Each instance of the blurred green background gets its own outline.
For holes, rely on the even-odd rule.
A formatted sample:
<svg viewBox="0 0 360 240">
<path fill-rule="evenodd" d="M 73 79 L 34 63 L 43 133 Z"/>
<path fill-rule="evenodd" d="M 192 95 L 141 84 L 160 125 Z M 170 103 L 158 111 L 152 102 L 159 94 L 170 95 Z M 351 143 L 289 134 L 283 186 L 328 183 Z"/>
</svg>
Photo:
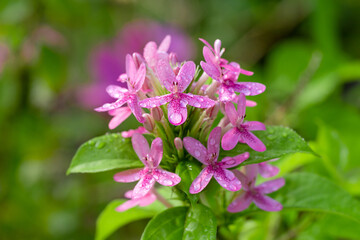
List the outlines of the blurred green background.
<svg viewBox="0 0 360 240">
<path fill-rule="evenodd" d="M 105 94 L 105 86 L 115 82 L 118 75 L 124 71 L 125 53 L 140 52 L 146 41 L 153 40 L 159 42 L 168 32 L 173 35 L 173 47 L 180 52 L 182 60 L 193 58 L 198 65 L 202 58 L 200 37 L 212 42 L 217 38 L 221 39 L 226 50 L 224 57 L 240 63 L 244 68 L 256 72 L 252 78 L 241 76 L 239 81 L 255 81 L 265 83 L 268 90 L 263 94 L 250 99 L 258 102 L 258 106 L 247 111 L 248 120 L 259 120 L 269 124 L 290 126 L 308 141 L 321 158 L 298 154 L 278 161 L 282 174 L 293 171 L 306 171 L 320 174 L 330 179 L 357 198 L 360 194 L 360 0 L 181 0 L 175 1 L 154 0 L 0 0 L 0 239 L 93 239 L 97 216 L 110 200 L 123 197 L 125 187 L 112 181 L 113 172 L 66 176 L 66 170 L 77 148 L 88 139 L 109 132 L 107 125 L 110 118 L 105 114 L 96 113 L 92 109 L 108 100 Z M 346 235 L 339 224 L 331 224 L 331 219 L 322 216 L 320 224 L 307 224 L 290 239 L 360 239 L 356 233 Z M 122 228 L 111 239 L 138 239 L 147 221 L 140 221 Z M 298 223 L 291 213 L 285 212 L 275 216 L 282 218 L 281 229 L 285 232 Z M 116 132 L 136 126 L 135 118 L 129 118 Z M 244 235 L 244 239 L 262 239 L 260 235 Z M 260 226 L 250 222 L 251 229 L 263 231 Z M 265 212 L 260 219 L 274 216 Z"/>
</svg>

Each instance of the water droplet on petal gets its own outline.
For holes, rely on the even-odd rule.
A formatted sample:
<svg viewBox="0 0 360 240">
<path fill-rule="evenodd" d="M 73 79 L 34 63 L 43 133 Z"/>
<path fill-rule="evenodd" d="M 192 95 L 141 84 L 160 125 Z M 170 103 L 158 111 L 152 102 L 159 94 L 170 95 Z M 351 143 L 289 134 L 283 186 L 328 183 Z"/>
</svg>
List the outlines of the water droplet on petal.
<svg viewBox="0 0 360 240">
<path fill-rule="evenodd" d="M 215 139 L 212 138 L 210 141 L 210 144 L 213 145 L 215 144 Z"/>
<path fill-rule="evenodd" d="M 195 191 L 198 191 L 200 188 L 200 184 L 197 183 L 193 185 Z"/>
<path fill-rule="evenodd" d="M 194 102 L 194 107 L 198 108 L 201 107 L 201 104 L 197 102 L 195 104 Z"/>
<path fill-rule="evenodd" d="M 177 113 L 172 113 L 169 118 L 170 118 L 171 122 L 175 124 L 179 124 L 182 120 L 183 118 L 181 114 Z"/>
<path fill-rule="evenodd" d="M 198 157 L 200 156 L 200 153 L 197 149 L 195 152 L 195 156 Z"/>
</svg>

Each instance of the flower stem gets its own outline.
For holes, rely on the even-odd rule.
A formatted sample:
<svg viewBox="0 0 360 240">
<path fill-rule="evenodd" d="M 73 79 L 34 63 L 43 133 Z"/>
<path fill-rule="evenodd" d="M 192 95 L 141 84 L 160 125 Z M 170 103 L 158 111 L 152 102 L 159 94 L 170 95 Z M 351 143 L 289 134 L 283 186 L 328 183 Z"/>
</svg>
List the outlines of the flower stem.
<svg viewBox="0 0 360 240">
<path fill-rule="evenodd" d="M 161 195 L 154 189 L 153 192 L 156 196 L 157 197 L 157 201 L 158 199 L 164 206 L 168 208 L 172 208 L 174 206 L 170 203 Z"/>
</svg>

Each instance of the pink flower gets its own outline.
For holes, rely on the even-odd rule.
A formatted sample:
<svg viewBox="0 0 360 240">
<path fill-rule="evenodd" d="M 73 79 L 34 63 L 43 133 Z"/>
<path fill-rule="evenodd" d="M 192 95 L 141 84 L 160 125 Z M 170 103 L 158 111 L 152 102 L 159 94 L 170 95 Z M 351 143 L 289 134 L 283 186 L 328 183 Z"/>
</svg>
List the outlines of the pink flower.
<svg viewBox="0 0 360 240">
<path fill-rule="evenodd" d="M 185 149 L 195 158 L 206 166 L 200 173 L 196 179 L 191 184 L 189 192 L 193 194 L 201 192 L 207 185 L 210 181 L 213 176 L 221 186 L 230 191 L 238 191 L 241 187 L 241 183 L 230 170 L 227 170 L 227 168 L 231 168 L 238 165 L 249 157 L 249 153 L 247 152 L 234 157 L 226 157 L 219 162 L 217 161 L 219 154 L 220 149 L 221 129 L 220 127 L 215 127 L 212 131 L 209 136 L 207 144 L 207 149 L 197 140 L 191 137 L 185 137 L 183 141 Z"/>
<path fill-rule="evenodd" d="M 271 193 L 278 190 L 285 184 L 285 179 L 281 178 L 265 182 L 257 186 L 255 186 L 256 179 L 258 171 L 257 168 L 257 164 L 245 166 L 246 172 L 246 176 L 241 172 L 237 170 L 233 170 L 234 174 L 239 178 L 242 184 L 243 188 L 243 192 L 228 206 L 227 210 L 230 212 L 239 212 L 247 209 L 252 202 L 261 209 L 267 211 L 279 211 L 283 208 L 281 204 L 275 200 L 265 195 L 266 194 Z"/>
<path fill-rule="evenodd" d="M 149 132 L 142 126 L 138 127 L 137 129 L 133 129 L 126 131 L 121 132 L 121 134 L 123 138 L 127 138 L 132 137 L 135 133 L 144 134 Z"/>
<path fill-rule="evenodd" d="M 137 199 L 146 196 L 157 181 L 159 183 L 162 185 L 167 186 L 173 186 L 179 183 L 181 179 L 178 175 L 164 170 L 159 167 L 159 165 L 162 159 L 163 151 L 163 147 L 161 138 L 157 138 L 153 141 L 150 150 L 147 140 L 141 134 L 135 133 L 132 138 L 132 144 L 135 151 L 138 156 L 145 166 L 144 168 L 140 168 L 132 169 L 121 172 L 114 175 L 114 180 L 118 182 L 130 182 L 139 181 L 133 190 L 132 197 L 133 199 Z"/>
<path fill-rule="evenodd" d="M 125 197 L 129 199 L 130 199 L 122 204 L 116 208 L 116 211 L 121 212 L 125 211 L 136 206 L 140 206 L 141 207 L 149 205 L 153 203 L 156 199 L 156 195 L 150 191 L 144 196 L 140 198 L 133 199 L 132 196 L 133 191 L 132 190 L 125 192 Z"/>
<path fill-rule="evenodd" d="M 265 145 L 252 133 L 249 131 L 263 130 L 267 130 L 264 124 L 257 121 L 243 122 L 245 117 L 246 103 L 245 95 L 240 92 L 238 103 L 238 109 L 236 110 L 234 106 L 231 102 L 226 103 L 225 108 L 226 114 L 234 128 L 230 129 L 223 137 L 221 144 L 224 150 L 230 150 L 234 148 L 238 142 L 249 144 L 247 145 L 256 151 L 262 152 L 266 150 Z"/>
<path fill-rule="evenodd" d="M 142 111 L 138 103 L 137 93 L 141 88 L 144 82 L 146 73 L 146 68 L 144 62 L 140 66 L 138 70 L 132 57 L 128 54 L 126 57 L 126 73 L 128 78 L 127 81 L 128 89 L 113 85 L 109 85 L 106 90 L 111 97 L 118 99 L 116 102 L 103 104 L 103 106 L 95 109 L 95 110 L 100 112 L 104 111 L 108 111 L 119 108 L 126 103 L 128 103 L 128 105 L 134 115 L 139 122 L 143 123 L 144 119 L 142 116 Z"/>
<path fill-rule="evenodd" d="M 213 79 L 217 81 L 221 84 L 219 88 L 219 101 L 233 101 L 236 96 L 236 92 L 244 93 L 246 95 L 257 95 L 265 91 L 265 85 L 259 83 L 249 82 L 237 82 L 238 76 L 242 74 L 250 76 L 254 74 L 252 72 L 241 69 L 239 64 L 234 62 L 229 62 L 225 59 L 221 58 L 221 56 L 226 49 L 219 50 L 221 49 L 221 42 L 218 38 L 214 44 L 214 48 L 212 48 L 208 42 L 202 39 L 199 39 L 206 45 L 203 49 L 203 54 L 206 62 L 201 61 L 200 65 L 207 74 Z"/>
<path fill-rule="evenodd" d="M 172 93 L 166 95 L 145 99 L 140 102 L 140 107 L 153 108 L 168 103 L 168 120 L 174 125 L 181 125 L 187 118 L 187 110 L 186 106 L 189 105 L 199 108 L 208 108 L 214 106 L 216 102 L 204 96 L 194 95 L 190 93 L 183 93 L 194 77 L 196 69 L 195 64 L 191 61 L 185 62 L 176 75 L 170 65 L 169 61 L 168 54 L 164 53 L 159 53 L 157 57 L 157 74 L 160 80 L 167 90 Z"/>
<path fill-rule="evenodd" d="M 148 42 L 145 46 L 143 55 L 149 67 L 155 70 L 155 68 L 157 64 L 157 54 L 160 52 L 168 53 L 167 52 L 170 46 L 171 41 L 171 37 L 168 35 L 162 40 L 158 48 L 156 43 L 152 41 Z"/>
</svg>

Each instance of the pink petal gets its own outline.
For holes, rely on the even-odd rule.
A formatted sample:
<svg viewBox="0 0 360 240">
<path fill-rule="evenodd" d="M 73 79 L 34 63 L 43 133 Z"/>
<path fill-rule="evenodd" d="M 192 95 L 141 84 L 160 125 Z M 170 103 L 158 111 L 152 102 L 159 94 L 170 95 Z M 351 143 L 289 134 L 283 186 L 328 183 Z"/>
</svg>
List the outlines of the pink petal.
<svg viewBox="0 0 360 240">
<path fill-rule="evenodd" d="M 209 163 L 207 160 L 207 149 L 197 140 L 191 137 L 185 137 L 183 140 L 183 142 L 184 146 L 188 153 L 202 163 L 206 165 L 210 164 Z"/>
<path fill-rule="evenodd" d="M 235 100 L 237 96 L 234 91 L 233 88 L 229 87 L 225 84 L 221 84 L 218 91 L 219 95 L 219 99 L 221 102 L 225 102 L 234 101 L 234 98 Z"/>
<path fill-rule="evenodd" d="M 222 139 L 221 144 L 222 148 L 225 150 L 230 150 L 234 148 L 238 143 L 238 141 L 240 136 L 240 132 L 237 128 L 233 128 L 226 132 Z"/>
<path fill-rule="evenodd" d="M 141 161 L 143 162 L 146 167 L 147 165 L 145 159 L 150 152 L 149 144 L 144 136 L 138 133 L 134 133 L 131 140 L 133 148 L 136 153 Z"/>
<path fill-rule="evenodd" d="M 205 72 L 213 79 L 220 82 L 221 78 L 220 70 L 214 66 L 202 61 L 200 63 L 201 66 L 204 71 Z"/>
<path fill-rule="evenodd" d="M 255 185 L 257 176 L 258 174 L 258 164 L 252 164 L 250 165 L 246 165 L 245 168 L 246 175 L 248 183 L 246 184 L 250 187 L 249 188 L 253 189 Z"/>
<path fill-rule="evenodd" d="M 125 97 L 121 99 L 118 99 L 116 102 L 112 103 L 107 103 L 100 107 L 93 109 L 96 111 L 101 112 L 108 111 L 119 108 L 127 102 L 128 98 L 129 97 Z"/>
<path fill-rule="evenodd" d="M 129 200 L 120 205 L 116 208 L 116 211 L 121 212 L 125 211 L 138 205 L 139 204 L 139 200 L 137 199 L 132 199 L 130 200 Z"/>
<path fill-rule="evenodd" d="M 201 41 L 214 52 L 215 52 L 215 51 L 211 45 L 205 40 L 201 38 L 198 39 Z"/>
<path fill-rule="evenodd" d="M 191 82 L 194 77 L 196 69 L 195 63 L 191 61 L 188 61 L 187 63 L 186 61 L 180 69 L 178 74 L 176 78 L 178 82 L 178 92 L 182 92 L 185 91 L 185 90 Z"/>
<path fill-rule="evenodd" d="M 151 41 L 146 44 L 144 48 L 144 52 L 143 54 L 145 59 L 147 63 L 150 67 L 150 68 L 154 69 L 156 65 L 157 55 L 157 47 L 156 43 Z"/>
<path fill-rule="evenodd" d="M 141 171 L 144 169 L 140 168 L 134 168 L 136 169 L 131 169 L 120 172 L 115 174 L 113 178 L 114 178 L 115 181 L 120 182 L 133 182 L 139 180 L 141 176 Z"/>
<path fill-rule="evenodd" d="M 266 194 L 271 193 L 276 191 L 285 185 L 285 179 L 283 178 L 279 178 L 277 179 L 271 180 L 263 183 L 255 187 L 255 190 L 259 192 L 259 193 Z"/>
<path fill-rule="evenodd" d="M 163 153 L 163 146 L 161 138 L 157 137 L 159 138 L 154 139 L 151 145 L 150 154 L 151 159 L 152 157 L 153 162 L 153 166 L 156 167 L 159 165 L 162 159 Z"/>
<path fill-rule="evenodd" d="M 251 122 L 246 122 L 242 124 L 242 128 L 243 127 L 250 131 L 265 130 L 266 130 L 266 128 L 265 124 L 262 123 L 257 121 L 249 121 Z"/>
<path fill-rule="evenodd" d="M 244 94 L 242 93 L 240 93 L 238 97 L 237 115 L 239 119 L 240 118 L 244 119 L 246 110 L 246 98 Z"/>
<path fill-rule="evenodd" d="M 279 168 L 278 168 L 275 166 L 269 164 L 265 162 L 263 162 L 258 164 L 259 170 L 260 175 L 265 178 L 268 178 L 276 176 L 279 172 Z"/>
<path fill-rule="evenodd" d="M 213 171 L 210 166 L 206 166 L 195 179 L 192 183 L 190 187 L 189 191 L 191 194 L 195 194 L 200 192 L 207 186 L 211 179 L 213 175 Z"/>
<path fill-rule="evenodd" d="M 247 100 L 246 101 L 246 106 L 249 107 L 253 107 L 257 106 L 257 103 L 255 101 Z"/>
<path fill-rule="evenodd" d="M 148 173 L 140 179 L 140 180 L 136 185 L 133 191 L 133 193 L 132 198 L 135 199 L 143 197 L 147 194 L 148 194 L 150 190 L 151 190 L 155 183 L 155 180 L 152 174 Z"/>
<path fill-rule="evenodd" d="M 209 108 L 215 105 L 216 103 L 217 102 L 205 96 L 195 95 L 193 95 L 189 93 L 181 93 L 180 97 L 184 100 L 190 105 L 197 108 Z"/>
<path fill-rule="evenodd" d="M 222 167 L 225 168 L 230 168 L 234 167 L 238 165 L 244 161 L 249 158 L 249 153 L 247 152 L 244 153 L 233 157 L 225 157 L 225 158 L 221 160 Z"/>
<path fill-rule="evenodd" d="M 155 194 L 154 194 L 151 192 L 150 192 L 142 198 L 137 200 L 139 201 L 139 204 L 140 207 L 146 206 L 151 204 L 157 199 Z"/>
<path fill-rule="evenodd" d="M 234 87 L 235 91 L 240 92 L 246 95 L 247 96 L 251 96 L 260 94 L 265 91 L 266 88 L 265 85 L 264 85 L 260 83 L 250 82 L 238 82 Z"/>
<path fill-rule="evenodd" d="M 226 115 L 230 121 L 233 126 L 236 126 L 237 125 L 238 115 L 236 110 L 233 104 L 234 103 L 228 102 L 226 103 L 225 104 L 225 111 Z"/>
<path fill-rule="evenodd" d="M 217 127 L 213 129 L 209 135 L 207 143 L 208 155 L 215 154 L 216 158 L 213 160 L 216 161 L 219 155 L 220 149 L 221 131 L 221 127 Z"/>
<path fill-rule="evenodd" d="M 229 205 L 227 209 L 228 211 L 233 213 L 242 211 L 248 208 L 252 201 L 252 200 L 251 196 L 247 193 L 245 192 L 240 195 Z"/>
<path fill-rule="evenodd" d="M 157 55 L 157 59 L 156 70 L 158 77 L 161 82 L 165 87 L 168 91 L 172 92 L 174 91 L 173 87 L 173 83 L 176 81 L 176 77 L 174 72 L 170 65 L 169 61 L 168 54 L 164 53 L 158 53 Z"/>
<path fill-rule="evenodd" d="M 132 129 L 128 131 L 125 131 L 121 132 L 121 134 L 123 138 L 127 138 L 131 137 L 136 133 L 143 134 L 148 133 L 146 129 L 143 127 L 141 126 L 136 129 Z"/>
<path fill-rule="evenodd" d="M 127 107 L 122 107 L 109 111 L 110 116 L 111 115 L 114 116 L 110 121 L 108 127 L 109 125 L 109 129 L 114 129 L 118 126 L 131 115 L 131 109 Z"/>
<path fill-rule="evenodd" d="M 141 101 L 139 103 L 140 106 L 146 108 L 152 108 L 160 106 L 165 104 L 170 101 L 171 101 L 172 97 L 172 94 L 166 94 L 168 95 L 157 96 L 152 98 L 148 98 Z"/>
<path fill-rule="evenodd" d="M 232 170 L 232 171 L 237 178 L 239 179 L 242 184 L 242 186 L 245 191 L 249 191 L 251 190 L 253 185 L 251 181 L 249 181 L 249 179 L 245 174 L 240 171 L 236 169 Z M 251 179 L 254 180 L 255 182 L 255 179 Z"/>
<path fill-rule="evenodd" d="M 165 37 L 160 44 L 158 48 L 158 52 L 159 51 L 167 52 L 170 46 L 171 41 L 171 37 L 172 36 L 169 35 L 165 36 Z"/>
<path fill-rule="evenodd" d="M 153 176 L 156 181 L 160 184 L 166 186 L 174 186 L 178 184 L 181 180 L 181 179 L 177 174 L 169 172 L 159 168 L 158 168 L 153 171 Z"/>
<path fill-rule="evenodd" d="M 146 67 L 144 63 L 142 63 L 136 73 L 134 78 L 130 80 L 133 86 L 133 88 L 135 92 L 139 91 L 142 87 L 144 83 L 146 74 Z"/>
<path fill-rule="evenodd" d="M 207 64 L 212 65 L 214 67 L 218 68 L 218 62 L 215 56 L 214 55 L 214 54 L 208 47 L 204 46 L 203 49 L 203 55 L 205 60 Z"/>
<path fill-rule="evenodd" d="M 131 55 L 129 54 L 127 54 L 126 57 L 126 73 L 129 78 L 130 79 L 134 80 L 135 78 L 136 70 L 136 66 L 134 61 Z"/>
<path fill-rule="evenodd" d="M 109 85 L 106 89 L 106 92 L 112 97 L 117 99 L 122 98 L 126 95 L 127 92 L 128 94 L 128 89 L 120 87 L 120 86 L 113 85 Z"/>
<path fill-rule="evenodd" d="M 221 186 L 226 189 L 230 191 L 236 191 L 240 190 L 241 186 L 241 182 L 236 177 L 233 172 L 232 172 L 229 170 L 221 168 L 218 168 L 214 170 L 214 177 Z"/>
<path fill-rule="evenodd" d="M 125 192 L 124 196 L 127 198 L 131 199 L 132 198 L 132 194 L 133 190 L 128 190 L 130 191 Z"/>
<path fill-rule="evenodd" d="M 254 134 L 244 129 L 243 128 L 240 132 L 240 135 L 243 141 L 250 147 L 254 150 L 259 152 L 263 152 L 266 150 L 266 146 L 262 143 L 262 141 L 257 138 Z"/>
<path fill-rule="evenodd" d="M 221 44 L 221 40 L 217 39 L 216 39 L 214 43 L 214 49 L 216 56 L 219 56 L 220 58 Z"/>
<path fill-rule="evenodd" d="M 240 69 L 240 74 L 247 75 L 248 76 L 252 76 L 254 73 L 253 72 L 242 69 Z"/>
<path fill-rule="evenodd" d="M 278 211 L 282 210 L 282 205 L 277 201 L 267 196 L 259 194 L 253 196 L 253 200 L 256 205 L 257 206 L 261 209 L 265 211 Z"/>
<path fill-rule="evenodd" d="M 140 123 L 144 123 L 145 121 L 145 120 L 142 115 L 143 114 L 142 110 L 139 105 L 138 99 L 136 95 L 132 95 L 134 96 L 129 102 L 128 100 L 128 105 L 132 112 L 136 118 Z"/>
<path fill-rule="evenodd" d="M 179 125 L 180 125 L 186 121 L 187 117 L 187 111 L 186 104 L 181 101 L 179 100 L 181 99 L 173 99 L 169 102 L 168 107 L 168 118 L 170 123 L 176 126 Z"/>
</svg>

